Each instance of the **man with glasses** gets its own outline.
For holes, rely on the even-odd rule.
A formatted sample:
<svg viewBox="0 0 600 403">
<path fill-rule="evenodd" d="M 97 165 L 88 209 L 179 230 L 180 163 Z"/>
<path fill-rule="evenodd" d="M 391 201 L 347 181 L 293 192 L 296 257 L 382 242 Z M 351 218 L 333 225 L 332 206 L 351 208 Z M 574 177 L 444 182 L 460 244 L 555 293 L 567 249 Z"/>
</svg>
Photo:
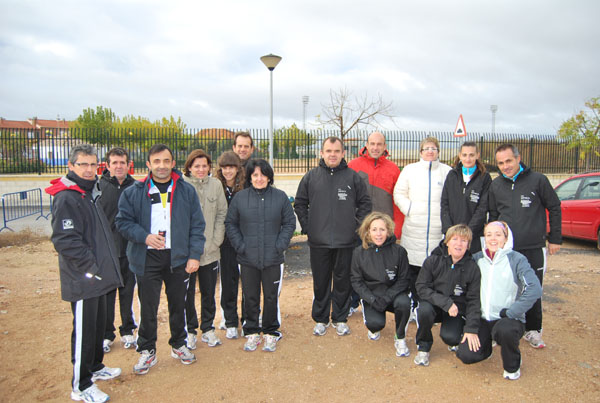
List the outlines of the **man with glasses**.
<svg viewBox="0 0 600 403">
<path fill-rule="evenodd" d="M 73 366 L 71 399 L 89 402 L 106 402 L 110 397 L 95 385 L 95 380 L 108 380 L 121 375 L 121 368 L 107 368 L 103 363 L 103 340 L 106 318 L 106 294 L 123 285 L 122 284 L 117 255 L 110 226 L 103 211 L 97 204 L 101 194 L 96 175 L 98 164 L 96 149 L 86 143 L 71 148 L 68 163 L 69 172 L 63 177 L 52 181 L 46 192 L 53 196 L 52 234 L 51 239 L 59 256 L 59 263 L 62 299 L 71 303 L 73 318 L 73 328 L 71 338 L 71 359 Z"/>
</svg>

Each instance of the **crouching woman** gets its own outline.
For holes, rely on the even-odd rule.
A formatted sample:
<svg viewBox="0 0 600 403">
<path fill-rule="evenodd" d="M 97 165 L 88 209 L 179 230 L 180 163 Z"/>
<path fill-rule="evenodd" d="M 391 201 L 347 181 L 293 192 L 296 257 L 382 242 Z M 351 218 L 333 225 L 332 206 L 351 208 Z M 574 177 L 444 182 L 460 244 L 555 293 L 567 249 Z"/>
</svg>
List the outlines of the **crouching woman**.
<svg viewBox="0 0 600 403">
<path fill-rule="evenodd" d="M 394 223 L 388 215 L 380 212 L 374 212 L 366 216 L 358 230 L 363 245 L 357 247 L 353 252 L 351 271 L 351 284 L 361 299 L 364 321 L 368 331 L 368 338 L 372 340 L 378 340 L 386 322 L 386 312 L 392 312 L 395 316 L 395 348 L 397 356 L 408 356 L 410 353 L 405 340 L 405 331 L 410 313 L 410 300 L 407 294 L 409 286 L 408 276 L 409 264 L 406 250 L 396 242 L 394 234 Z"/>
<path fill-rule="evenodd" d="M 478 335 L 481 345 L 479 349 L 472 350 L 464 342 L 458 347 L 457 357 L 466 364 L 476 363 L 489 357 L 492 353 L 492 341 L 496 341 L 501 347 L 501 353 L 504 371 L 503 377 L 510 380 L 517 380 L 520 376 L 521 356 L 519 346 L 519 342 L 525 331 L 525 314 L 542 294 L 540 282 L 525 257 L 519 253 L 512 250 L 512 234 L 507 224 L 501 221 L 495 221 L 487 224 L 484 230 L 484 243 L 482 251 L 475 254 L 474 258 L 481 272 L 481 286 L 480 290 L 481 304 L 481 316 Z"/>
</svg>

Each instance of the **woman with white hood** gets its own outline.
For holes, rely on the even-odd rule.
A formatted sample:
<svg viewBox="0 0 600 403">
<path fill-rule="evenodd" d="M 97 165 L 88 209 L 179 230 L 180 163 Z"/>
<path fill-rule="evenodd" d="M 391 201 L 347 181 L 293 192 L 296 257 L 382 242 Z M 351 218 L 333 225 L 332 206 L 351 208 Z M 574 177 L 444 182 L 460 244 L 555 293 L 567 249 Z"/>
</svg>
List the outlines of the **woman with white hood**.
<svg viewBox="0 0 600 403">
<path fill-rule="evenodd" d="M 500 346 L 504 371 L 503 378 L 516 381 L 520 376 L 521 357 L 519 343 L 525 331 L 525 314 L 542 294 L 541 285 L 533 270 L 524 256 L 512 250 L 513 240 L 511 230 L 504 221 L 495 221 L 487 224 L 484 230 L 484 241 L 481 251 L 473 256 L 481 271 L 481 283 L 480 290 L 482 315 L 478 333 L 481 348 L 472 352 L 467 343 L 460 343 L 456 357 L 466 364 L 476 363 L 489 357 L 492 353 L 492 340 Z"/>
</svg>

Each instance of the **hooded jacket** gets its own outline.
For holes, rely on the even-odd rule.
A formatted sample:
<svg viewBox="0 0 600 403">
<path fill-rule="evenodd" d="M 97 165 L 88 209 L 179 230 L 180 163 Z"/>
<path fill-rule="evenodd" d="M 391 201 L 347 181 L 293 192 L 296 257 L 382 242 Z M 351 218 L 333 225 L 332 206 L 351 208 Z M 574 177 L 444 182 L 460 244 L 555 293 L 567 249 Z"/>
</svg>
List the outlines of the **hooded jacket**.
<svg viewBox="0 0 600 403">
<path fill-rule="evenodd" d="M 434 161 L 425 161 L 421 159 L 420 161 L 406 166 L 402 171 L 394 189 L 394 201 L 405 216 L 400 244 L 407 249 L 410 264 L 420 267 L 431 252 L 439 243 L 442 238 L 441 207 L 440 207 L 442 191 L 446 177 L 451 168 L 438 160 Z"/>
<path fill-rule="evenodd" d="M 489 193 L 489 221 L 503 220 L 507 223 L 514 233 L 514 250 L 520 250 L 546 247 L 546 240 L 554 244 L 562 244 L 561 225 L 561 210 L 559 198 L 545 175 L 533 171 L 521 163 L 523 170 L 517 177 L 515 181 L 500 175 L 491 182 Z M 546 230 L 546 209 L 549 214 L 550 232 L 549 237 Z"/>
<path fill-rule="evenodd" d="M 267 188 L 258 190 L 251 186 L 237 193 L 230 204 L 225 223 L 228 237 L 237 254 L 238 264 L 251 266 L 261 270 L 267 267 L 284 263 L 284 252 L 288 247 L 296 226 L 296 222 L 291 204 L 285 192 L 268 185 Z"/>
<path fill-rule="evenodd" d="M 118 230 L 115 223 L 115 218 L 118 212 L 118 201 L 121 194 L 124 190 L 135 182 L 135 179 L 128 174 L 127 175 L 122 184 L 120 184 L 116 177 L 111 176 L 109 170 L 105 169 L 99 181 L 99 184 L 102 195 L 98 203 L 102 208 L 111 227 L 112 234 L 114 239 L 118 257 L 122 257 L 126 256 L 127 239 L 124 238 Z"/>
<path fill-rule="evenodd" d="M 173 182 L 170 208 L 171 228 L 171 268 L 186 264 L 189 259 L 200 260 L 204 250 L 205 238 L 204 233 L 205 223 L 199 201 L 195 189 L 184 181 L 180 172 L 173 169 L 171 175 Z M 149 194 L 151 173 L 142 181 L 137 181 L 123 192 L 119 200 L 119 211 L 116 217 L 116 225 L 121 234 L 128 240 L 127 253 L 131 271 L 138 275 L 143 275 L 145 271 L 146 254 L 148 248 L 145 242 L 151 227 L 151 199 Z"/>
<path fill-rule="evenodd" d="M 479 319 L 481 315 L 480 304 L 480 272 L 468 249 L 461 260 L 453 264 L 446 245 L 441 241 L 440 244 L 425 261 L 419 272 L 416 282 L 416 290 L 421 299 L 429 302 L 447 312 L 454 302 L 457 307 L 460 315 L 465 316 L 464 332 L 477 333 L 479 326 Z"/>
<path fill-rule="evenodd" d="M 457 166 L 448 173 L 443 188 L 441 200 L 441 210 L 442 234 L 445 234 L 451 226 L 459 224 L 467 224 L 473 233 L 473 237 L 470 250 L 474 253 L 481 250 L 481 243 L 480 238 L 483 233 L 483 227 L 487 217 L 488 205 L 488 191 L 492 180 L 488 172 L 481 174 L 480 169 L 476 169 L 468 183 L 464 182 L 462 170 L 463 165 L 459 162 Z"/>
<path fill-rule="evenodd" d="M 485 241 L 483 241 L 482 250 L 474 255 L 474 259 L 479 267 L 481 275 L 481 286 L 480 290 L 481 302 L 481 316 L 486 320 L 491 321 L 500 319 L 500 311 L 505 308 L 507 318 L 515 319 L 525 323 L 525 314 L 542 295 L 542 289 L 539 281 L 534 271 L 525 257 L 512 249 L 513 243 L 513 236 L 510 230 L 506 244 L 494 254 L 493 260 L 484 252 L 486 248 Z"/>
<path fill-rule="evenodd" d="M 104 213 L 97 203 L 101 193 L 97 181 L 93 185 L 93 189 L 86 191 L 77 183 L 91 182 L 80 178 L 72 171 L 66 176 L 51 181 L 51 186 L 45 189 L 46 193 L 54 197 L 52 209 L 52 234 L 51 239 L 58 254 L 62 299 L 70 302 L 97 297 L 107 293 L 122 285 L 119 262 L 109 224 Z"/>
<path fill-rule="evenodd" d="M 395 235 L 387 239 L 380 247 L 370 244 L 368 249 L 364 249 L 362 245 L 355 248 L 353 252 L 351 271 L 351 280 L 352 286 L 361 299 L 372 305 L 376 297 L 385 297 L 391 301 L 399 294 L 403 292 L 407 292 L 409 286 L 408 277 L 408 272 L 409 268 L 406 250 L 396 242 Z"/>
<path fill-rule="evenodd" d="M 200 266 L 207 265 L 220 259 L 220 246 L 223 242 L 225 234 L 225 219 L 228 207 L 221 182 L 217 179 L 212 177 L 199 178 L 184 176 L 183 177 L 184 181 L 192 185 L 195 189 L 199 199 L 202 211 L 206 224 L 204 234 L 206 240 L 204 248 L 204 252 L 200 260 Z"/>
<path fill-rule="evenodd" d="M 350 248 L 356 246 L 358 239 L 355 232 L 362 221 L 371 211 L 372 205 L 364 182 L 354 170 L 348 168 L 347 162 L 343 158 L 336 168 L 328 168 L 323 159 L 319 160 L 319 166 L 309 171 L 301 180 L 296 193 L 294 208 L 303 232 L 307 234 L 309 246 L 319 248 Z"/>
<path fill-rule="evenodd" d="M 367 147 L 363 147 L 359 153 L 359 157 L 354 159 L 348 163 L 348 167 L 356 171 L 365 182 L 372 204 L 372 210 L 385 213 L 394 219 L 395 227 L 394 233 L 397 239 L 400 239 L 404 216 L 393 202 L 393 191 L 400 172 L 399 167 L 394 163 L 388 160 L 389 153 L 386 149 L 381 156 L 376 160 L 369 155 Z"/>
</svg>

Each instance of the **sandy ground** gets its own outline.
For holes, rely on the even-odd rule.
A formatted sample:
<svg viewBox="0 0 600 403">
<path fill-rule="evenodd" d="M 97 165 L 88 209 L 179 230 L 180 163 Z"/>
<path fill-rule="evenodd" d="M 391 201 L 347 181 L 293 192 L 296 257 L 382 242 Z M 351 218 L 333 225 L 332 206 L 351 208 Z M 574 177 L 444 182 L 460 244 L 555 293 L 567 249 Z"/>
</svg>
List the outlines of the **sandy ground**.
<svg viewBox="0 0 600 403">
<path fill-rule="evenodd" d="M 416 325 L 409 324 L 408 334 L 411 357 L 396 358 L 393 346 L 393 319 L 390 313 L 380 341 L 369 341 L 360 312 L 348 319 L 353 334 L 339 338 L 331 327 L 324 337 L 311 335 L 313 324 L 310 315 L 312 284 L 304 239 L 296 238 L 286 258 L 289 264 L 281 295 L 282 329 L 284 336 L 274 353 L 242 351 L 243 340 L 226 340 L 223 331 L 218 331 L 225 343 L 212 349 L 201 343 L 195 351 L 198 361 L 187 367 L 170 357 L 168 343 L 168 319 L 164 297 L 159 312 L 158 364 L 145 376 L 135 376 L 131 370 L 138 357 L 134 350 L 125 350 L 117 341 L 105 359 L 105 365 L 122 367 L 124 373 L 117 379 L 99 383 L 100 388 L 109 394 L 112 401 L 246 401 L 250 402 L 289 401 L 354 401 L 389 402 L 403 400 L 436 401 L 600 401 L 600 317 L 598 313 L 598 291 L 600 284 L 600 252 L 591 244 L 579 243 L 566 245 L 558 255 L 550 257 L 544 292 L 544 339 L 548 346 L 542 350 L 535 350 L 522 340 L 521 346 L 523 355 L 522 376 L 518 381 L 503 380 L 499 347 L 495 347 L 492 359 L 467 367 L 448 351 L 438 336 L 439 328 L 434 328 L 435 339 L 429 367 L 416 367 L 414 363 Z M 69 304 L 60 299 L 57 255 L 47 238 L 22 237 L 1 233 L 0 238 L 0 389 L 0 401 L 69 401 L 71 370 L 69 347 L 72 317 Z"/>
</svg>

